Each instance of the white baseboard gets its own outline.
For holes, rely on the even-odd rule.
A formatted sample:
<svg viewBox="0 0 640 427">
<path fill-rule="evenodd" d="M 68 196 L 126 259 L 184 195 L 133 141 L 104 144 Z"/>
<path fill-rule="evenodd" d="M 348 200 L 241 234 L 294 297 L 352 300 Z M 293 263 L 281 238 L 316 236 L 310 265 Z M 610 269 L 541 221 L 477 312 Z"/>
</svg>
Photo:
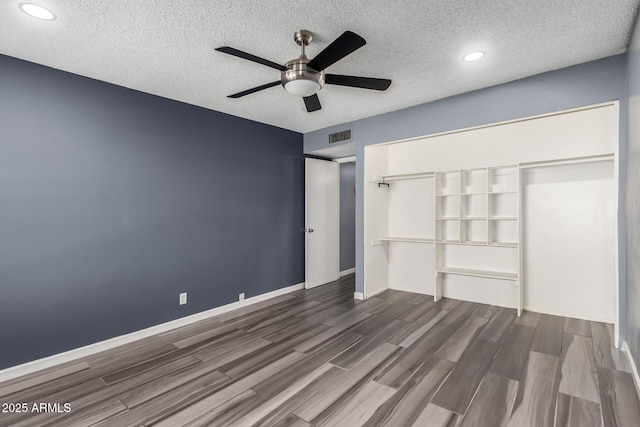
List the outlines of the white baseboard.
<svg viewBox="0 0 640 427">
<path fill-rule="evenodd" d="M 355 273 L 356 269 L 355 268 L 351 268 L 340 272 L 339 275 L 341 277 L 343 277 L 350 274 Z"/>
<path fill-rule="evenodd" d="M 591 316 L 587 316 L 559 311 L 544 309 L 540 309 L 535 307 L 525 306 L 522 310 L 533 312 L 557 316 L 574 318 L 575 319 L 584 320 L 603 323 L 613 324 L 615 323 L 613 319 L 596 317 Z"/>
<path fill-rule="evenodd" d="M 632 375 L 638 396 L 640 396 L 640 376 L 635 361 L 626 341 L 624 341 L 622 347 L 623 350 L 626 355 L 632 371 Z"/>
<path fill-rule="evenodd" d="M 367 299 L 384 292 L 388 290 L 387 288 L 383 288 L 376 291 L 370 292 L 367 293 Z"/>
<path fill-rule="evenodd" d="M 354 292 L 354 299 L 361 300 L 365 300 L 364 293 L 360 292 Z M 387 290 L 388 289 L 381 289 L 379 290 L 374 292 L 368 295 L 367 298 L 370 298 Z"/>
<path fill-rule="evenodd" d="M 24 375 L 65 363 L 123 345 L 138 340 L 169 331 L 176 328 L 184 326 L 249 305 L 292 292 L 304 289 L 304 282 L 248 298 L 242 301 L 235 302 L 154 326 L 85 346 L 8 368 L 0 370 L 0 382 L 6 381 Z"/>
</svg>

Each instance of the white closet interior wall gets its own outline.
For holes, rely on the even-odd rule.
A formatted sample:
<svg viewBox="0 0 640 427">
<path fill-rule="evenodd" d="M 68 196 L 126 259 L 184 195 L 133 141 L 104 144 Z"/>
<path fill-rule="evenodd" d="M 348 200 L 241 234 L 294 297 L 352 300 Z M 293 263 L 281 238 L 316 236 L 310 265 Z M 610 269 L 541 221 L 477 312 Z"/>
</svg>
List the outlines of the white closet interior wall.
<svg viewBox="0 0 640 427">
<path fill-rule="evenodd" d="M 432 295 L 438 292 L 438 276 L 440 280 L 442 296 L 509 307 L 523 306 L 534 311 L 612 322 L 616 315 L 615 291 L 617 178 L 614 171 L 618 142 L 618 102 L 612 102 L 586 108 L 431 136 L 365 147 L 365 299 L 389 288 Z M 500 273 L 494 276 L 456 274 L 456 268 Z M 437 192 L 451 192 L 452 196 L 442 196 Z M 508 178 L 515 173 L 518 179 Z"/>
</svg>

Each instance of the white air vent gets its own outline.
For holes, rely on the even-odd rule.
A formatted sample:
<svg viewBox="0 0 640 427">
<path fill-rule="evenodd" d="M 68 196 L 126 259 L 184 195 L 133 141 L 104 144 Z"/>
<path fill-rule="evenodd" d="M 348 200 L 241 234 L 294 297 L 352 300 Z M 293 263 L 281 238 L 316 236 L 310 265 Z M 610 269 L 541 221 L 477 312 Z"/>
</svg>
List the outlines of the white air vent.
<svg viewBox="0 0 640 427">
<path fill-rule="evenodd" d="M 330 134 L 329 135 L 329 144 L 337 143 L 338 142 L 350 141 L 352 139 L 351 130 L 352 129 L 348 129 L 346 130 Z"/>
</svg>

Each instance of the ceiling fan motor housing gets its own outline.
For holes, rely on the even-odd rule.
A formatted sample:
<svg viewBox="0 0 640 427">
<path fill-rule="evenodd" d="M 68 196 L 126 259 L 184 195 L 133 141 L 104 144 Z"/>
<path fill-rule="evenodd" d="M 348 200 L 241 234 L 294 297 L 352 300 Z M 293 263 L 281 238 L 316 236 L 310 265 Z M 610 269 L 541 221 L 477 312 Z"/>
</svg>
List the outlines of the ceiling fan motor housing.
<svg viewBox="0 0 640 427">
<path fill-rule="evenodd" d="M 298 58 L 285 63 L 286 70 L 281 72 L 281 79 L 283 87 L 291 93 L 301 96 L 309 96 L 319 91 L 323 86 L 325 82 L 325 72 L 316 70 L 306 65 L 311 61 L 304 55 Z"/>
</svg>

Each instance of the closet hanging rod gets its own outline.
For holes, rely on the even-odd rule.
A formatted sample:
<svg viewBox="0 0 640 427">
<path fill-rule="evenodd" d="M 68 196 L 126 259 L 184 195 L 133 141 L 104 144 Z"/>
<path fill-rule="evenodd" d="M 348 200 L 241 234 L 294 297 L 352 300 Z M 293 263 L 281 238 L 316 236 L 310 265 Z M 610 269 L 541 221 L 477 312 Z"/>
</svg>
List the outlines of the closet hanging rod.
<svg viewBox="0 0 640 427">
<path fill-rule="evenodd" d="M 398 180 L 417 179 L 425 178 L 429 178 L 434 176 L 434 172 L 418 172 L 420 173 L 399 174 L 395 174 L 383 175 L 379 178 L 381 178 L 382 182 Z"/>
<path fill-rule="evenodd" d="M 547 160 L 528 162 L 524 163 L 520 163 L 520 168 L 524 169 L 548 166 L 563 165 L 583 163 L 606 161 L 614 159 L 614 153 L 605 153 L 596 155 L 588 156 Z"/>
</svg>

